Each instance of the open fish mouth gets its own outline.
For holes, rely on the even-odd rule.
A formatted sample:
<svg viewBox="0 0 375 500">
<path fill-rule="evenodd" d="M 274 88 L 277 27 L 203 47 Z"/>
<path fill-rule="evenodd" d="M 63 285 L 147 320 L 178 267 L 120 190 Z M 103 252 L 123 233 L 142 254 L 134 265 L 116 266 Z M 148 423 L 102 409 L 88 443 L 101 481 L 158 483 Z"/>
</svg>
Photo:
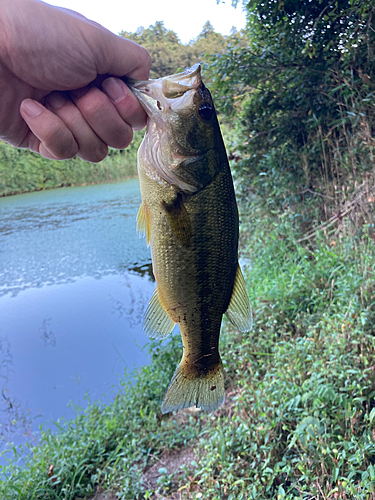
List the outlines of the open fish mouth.
<svg viewBox="0 0 375 500">
<path fill-rule="evenodd" d="M 170 75 L 157 79 L 144 80 L 124 79 L 128 86 L 133 90 L 145 91 L 148 86 L 156 82 L 162 82 L 166 81 L 180 85 L 182 87 L 186 87 L 186 90 L 190 90 L 194 88 L 198 88 L 202 83 L 201 76 L 201 65 L 198 63 L 191 67 L 186 69 L 182 72 L 174 75 Z"/>
<path fill-rule="evenodd" d="M 162 113 L 167 106 L 171 110 L 179 113 L 188 108 L 191 104 L 194 92 L 202 86 L 201 71 L 201 65 L 198 63 L 182 72 L 174 75 L 167 76 L 162 78 L 139 81 L 125 79 L 125 81 L 135 95 L 146 112 L 153 121 L 158 122 L 162 120 Z"/>
</svg>

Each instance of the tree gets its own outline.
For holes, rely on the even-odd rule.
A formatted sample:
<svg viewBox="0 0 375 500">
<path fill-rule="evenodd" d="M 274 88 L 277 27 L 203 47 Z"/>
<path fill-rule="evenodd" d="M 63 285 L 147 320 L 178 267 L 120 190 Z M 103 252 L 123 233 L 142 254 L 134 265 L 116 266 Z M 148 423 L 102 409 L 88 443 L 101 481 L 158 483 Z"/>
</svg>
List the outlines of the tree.
<svg viewBox="0 0 375 500">
<path fill-rule="evenodd" d="M 221 34 L 215 33 L 214 29 L 211 23 L 207 21 L 198 37 L 185 45 L 181 43 L 176 33 L 166 28 L 163 22 L 158 21 L 153 25 L 146 29 L 142 27 L 138 28 L 135 33 L 122 32 L 121 35 L 145 47 L 150 52 L 152 63 L 150 78 L 157 78 L 175 73 L 202 61 L 208 61 L 210 55 L 223 51 L 226 43 L 225 39 Z"/>
<path fill-rule="evenodd" d="M 184 47 L 175 32 L 167 29 L 162 21 L 158 21 L 146 29 L 142 27 L 138 28 L 135 33 L 122 32 L 121 35 L 141 45 L 147 49 L 151 55 L 152 63 L 150 78 L 158 78 L 175 72 L 179 66 L 179 56 Z"/>
<path fill-rule="evenodd" d="M 198 36 L 198 39 L 205 38 L 207 38 L 215 34 L 215 31 L 213 26 L 208 19 L 204 25 L 201 32 Z"/>
<path fill-rule="evenodd" d="M 372 168 L 375 121 L 373 110 L 374 102 L 375 74 L 374 57 L 375 33 L 373 26 L 375 7 L 372 0 L 301 0 L 266 0 L 260 3 L 253 0 L 246 4 L 248 23 L 246 29 L 247 47 L 234 42 L 222 56 L 214 62 L 212 70 L 216 75 L 216 86 L 223 98 L 223 109 L 228 113 L 236 113 L 241 142 L 237 147 L 239 154 L 246 159 L 235 167 L 248 184 L 254 183 L 261 189 L 275 192 L 275 185 L 285 185 L 284 191 L 278 190 L 281 203 L 291 193 L 315 191 L 320 188 L 325 190 L 325 194 L 335 198 L 335 205 L 340 202 L 337 193 L 345 182 L 361 181 L 362 172 Z"/>
</svg>

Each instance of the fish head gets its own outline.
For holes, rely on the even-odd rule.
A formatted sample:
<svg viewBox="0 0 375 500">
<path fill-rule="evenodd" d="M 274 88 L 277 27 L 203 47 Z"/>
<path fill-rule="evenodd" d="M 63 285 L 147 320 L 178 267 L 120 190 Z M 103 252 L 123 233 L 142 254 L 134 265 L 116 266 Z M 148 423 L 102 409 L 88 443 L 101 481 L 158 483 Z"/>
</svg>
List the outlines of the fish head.
<svg viewBox="0 0 375 500">
<path fill-rule="evenodd" d="M 148 117 L 146 136 L 148 145 L 148 152 L 152 154 L 151 162 L 156 173 L 168 183 L 175 185 L 184 191 L 194 192 L 198 189 L 191 181 L 189 186 L 181 178 L 180 174 L 186 164 L 192 172 L 194 162 L 215 148 L 215 139 L 219 128 L 211 94 L 202 81 L 201 74 L 201 66 L 197 64 L 181 73 L 154 80 L 142 81 L 131 84 L 130 87 L 147 113 Z"/>
</svg>

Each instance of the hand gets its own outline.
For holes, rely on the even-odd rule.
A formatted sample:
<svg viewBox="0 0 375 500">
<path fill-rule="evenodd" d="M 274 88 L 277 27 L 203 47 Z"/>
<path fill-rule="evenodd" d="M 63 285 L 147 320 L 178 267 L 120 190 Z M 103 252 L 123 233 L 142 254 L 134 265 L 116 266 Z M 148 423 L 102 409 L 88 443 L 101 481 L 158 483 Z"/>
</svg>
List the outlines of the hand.
<svg viewBox="0 0 375 500">
<path fill-rule="evenodd" d="M 115 77 L 126 76 L 137 79 L 148 79 L 151 61 L 148 52 L 136 44 L 112 33 L 101 26 L 73 11 L 51 6 L 38 0 L 0 0 L 0 139 L 17 147 L 28 148 L 48 158 L 55 159 L 66 159 L 77 155 L 85 160 L 93 162 L 101 161 L 107 154 L 108 146 L 120 149 L 127 147 L 133 138 L 132 129 L 142 129 L 146 122 L 146 117 L 137 100 L 122 80 Z"/>
</svg>

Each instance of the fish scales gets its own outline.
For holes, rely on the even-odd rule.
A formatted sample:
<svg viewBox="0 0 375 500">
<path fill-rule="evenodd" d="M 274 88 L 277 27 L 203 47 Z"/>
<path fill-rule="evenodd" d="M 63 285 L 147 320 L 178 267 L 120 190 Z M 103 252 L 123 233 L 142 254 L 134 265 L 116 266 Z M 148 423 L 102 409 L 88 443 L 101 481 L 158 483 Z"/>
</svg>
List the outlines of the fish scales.
<svg viewBox="0 0 375 500">
<path fill-rule="evenodd" d="M 166 392 L 162 405 L 163 413 L 195 405 L 209 411 L 216 409 L 224 400 L 224 377 L 219 351 L 219 339 L 222 317 L 225 312 L 230 321 L 242 331 L 251 329 L 251 312 L 242 275 L 238 263 L 238 212 L 230 169 L 211 97 L 201 80 L 200 67 L 196 66 L 181 74 L 133 84 L 131 88 L 148 114 L 148 123 L 145 138 L 138 152 L 138 165 L 142 202 L 138 217 L 138 227 L 144 231 L 151 248 L 153 268 L 157 286 L 144 317 L 144 328 L 149 337 L 164 338 L 171 332 L 175 324 L 179 324 L 183 345 L 183 357 Z"/>
</svg>

